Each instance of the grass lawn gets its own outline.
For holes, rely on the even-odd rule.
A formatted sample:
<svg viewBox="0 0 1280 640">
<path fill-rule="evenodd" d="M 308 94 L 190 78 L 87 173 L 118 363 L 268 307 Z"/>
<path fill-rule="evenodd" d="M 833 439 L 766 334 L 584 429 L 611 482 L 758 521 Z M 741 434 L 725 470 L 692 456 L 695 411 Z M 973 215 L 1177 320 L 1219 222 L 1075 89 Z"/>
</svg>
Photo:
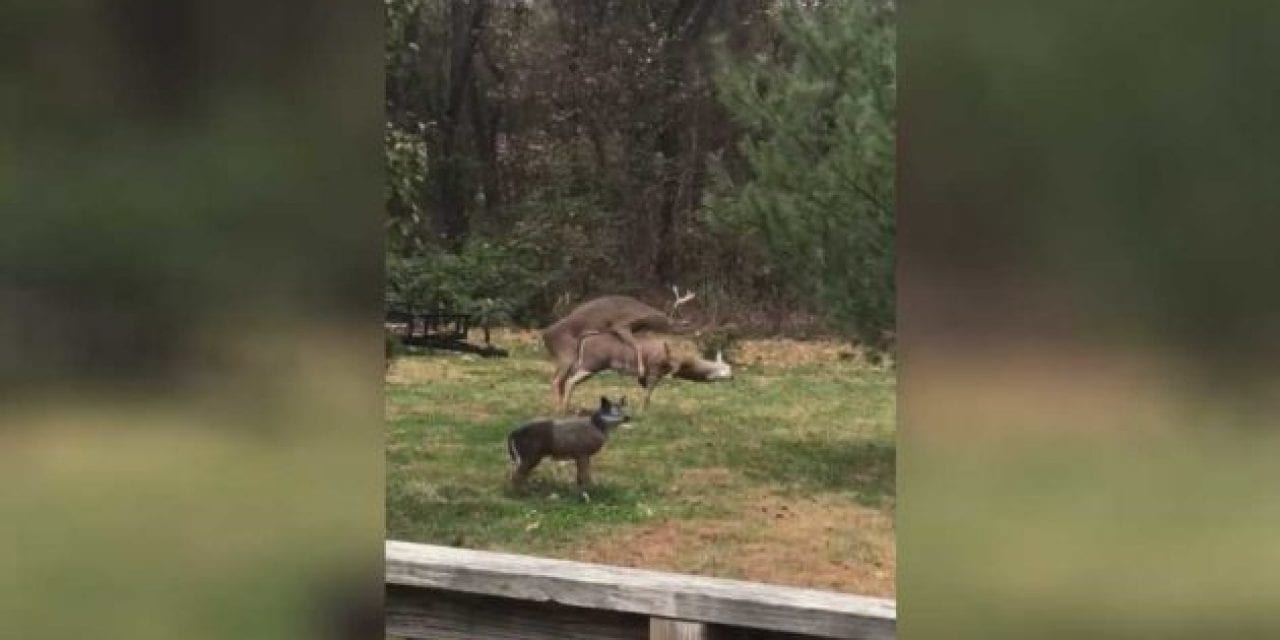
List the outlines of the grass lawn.
<svg viewBox="0 0 1280 640">
<path fill-rule="evenodd" d="M 551 413 L 549 382 L 552 368 L 541 347 L 529 334 L 504 334 L 494 341 L 512 349 L 511 358 L 489 359 L 448 353 L 400 357 L 386 375 L 388 538 L 514 552 L 890 596 L 894 594 L 895 422 L 895 374 L 892 368 L 869 365 L 833 344 L 765 341 L 743 343 L 737 351 L 734 380 L 703 384 L 668 379 L 658 388 L 648 411 L 633 407 L 632 427 L 618 430 L 593 462 L 590 501 L 583 500 L 573 481 L 573 464 L 546 461 L 533 472 L 527 493 L 517 495 L 507 487 L 508 462 L 504 436 L 519 423 Z M 606 372 L 578 386 L 574 403 L 585 408 L 604 394 L 639 400 L 641 390 L 634 380 Z"/>
</svg>

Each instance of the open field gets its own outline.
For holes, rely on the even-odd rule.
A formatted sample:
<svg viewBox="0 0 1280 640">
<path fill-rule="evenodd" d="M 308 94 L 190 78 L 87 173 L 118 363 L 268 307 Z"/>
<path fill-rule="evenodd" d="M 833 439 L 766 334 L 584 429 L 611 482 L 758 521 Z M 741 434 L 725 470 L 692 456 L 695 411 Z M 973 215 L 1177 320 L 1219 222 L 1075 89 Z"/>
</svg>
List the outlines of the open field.
<svg viewBox="0 0 1280 640">
<path fill-rule="evenodd" d="M 513 354 L 504 360 L 449 354 L 407 356 L 394 363 L 387 375 L 387 534 L 389 538 L 532 554 L 889 596 L 894 595 L 895 427 L 894 369 L 870 365 L 834 344 L 763 341 L 739 344 L 733 381 L 703 384 L 668 380 L 659 387 L 647 412 L 634 407 L 632 427 L 619 430 L 592 463 L 595 484 L 585 502 L 574 487 L 572 463 L 545 462 L 533 473 L 528 493 L 519 496 L 507 489 L 506 433 L 520 422 L 550 413 L 549 383 L 551 368 L 540 347 L 526 335 L 508 334 L 496 339 Z M 606 372 L 579 386 L 575 404 L 586 407 L 603 394 L 640 398 L 635 381 Z"/>
</svg>

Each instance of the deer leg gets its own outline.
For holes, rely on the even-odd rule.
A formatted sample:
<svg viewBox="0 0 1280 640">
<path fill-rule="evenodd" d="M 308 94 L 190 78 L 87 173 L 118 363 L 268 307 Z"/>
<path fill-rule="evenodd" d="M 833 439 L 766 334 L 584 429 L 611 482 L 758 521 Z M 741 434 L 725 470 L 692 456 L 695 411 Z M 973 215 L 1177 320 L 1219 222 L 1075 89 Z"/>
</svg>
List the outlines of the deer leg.
<svg viewBox="0 0 1280 640">
<path fill-rule="evenodd" d="M 576 358 L 572 366 L 573 369 L 577 369 L 581 367 L 586 343 L 586 338 L 595 335 L 599 335 L 605 333 L 605 331 L 595 330 L 587 330 L 579 334 L 576 352 Z"/>
<path fill-rule="evenodd" d="M 553 406 L 560 407 L 563 403 L 564 389 L 565 383 L 572 366 L 565 364 L 559 364 L 553 377 L 552 384 L 552 390 Z"/>
<path fill-rule="evenodd" d="M 638 376 L 644 377 L 646 373 L 644 360 L 641 353 L 640 347 L 631 331 L 629 327 L 623 326 L 613 327 L 612 332 L 631 348 L 635 355 L 636 359 Z"/>
<path fill-rule="evenodd" d="M 585 489 L 590 483 L 590 456 L 580 456 L 575 459 L 577 468 L 577 483 L 580 488 Z"/>
<path fill-rule="evenodd" d="M 651 379 L 642 379 L 642 385 L 645 389 L 645 394 L 642 401 L 642 409 L 647 410 L 649 405 L 650 399 L 653 393 L 661 379 L 660 377 L 655 377 Z"/>
<path fill-rule="evenodd" d="M 572 393 L 577 384 L 594 375 L 594 372 L 584 371 L 577 371 L 570 376 L 563 384 L 564 388 L 561 398 L 559 409 L 560 413 L 565 413 L 571 400 Z"/>
<path fill-rule="evenodd" d="M 532 457 L 527 459 L 522 460 L 515 469 L 512 474 L 512 484 L 518 488 L 523 487 L 530 473 L 541 461 L 541 457 Z"/>
</svg>

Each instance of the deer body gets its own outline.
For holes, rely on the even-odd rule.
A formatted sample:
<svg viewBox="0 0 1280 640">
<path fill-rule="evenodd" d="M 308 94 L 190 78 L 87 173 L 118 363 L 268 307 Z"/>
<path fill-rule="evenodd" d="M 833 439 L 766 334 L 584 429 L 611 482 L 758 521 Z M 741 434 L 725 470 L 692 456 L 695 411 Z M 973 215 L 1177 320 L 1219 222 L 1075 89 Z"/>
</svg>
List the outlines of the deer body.
<svg viewBox="0 0 1280 640">
<path fill-rule="evenodd" d="M 563 408 L 564 386 L 576 363 L 583 358 L 586 338 L 599 335 L 613 336 L 630 350 L 628 354 L 639 376 L 644 377 L 648 372 L 647 361 L 635 334 L 645 332 L 671 332 L 674 328 L 673 315 L 680 305 L 695 297 L 691 292 L 681 296 L 678 289 L 674 287 L 675 300 L 669 315 L 633 298 L 616 295 L 599 297 L 582 304 L 542 332 L 543 343 L 556 363 L 556 372 L 552 382 L 553 394 L 558 405 Z"/>
<path fill-rule="evenodd" d="M 597 334 L 583 338 L 578 359 L 570 365 L 558 398 L 560 411 L 566 409 L 570 401 L 574 387 L 597 373 L 607 370 L 614 370 L 625 375 L 635 375 L 639 383 L 646 391 L 641 406 L 647 408 L 653 391 L 663 378 L 670 376 L 687 380 L 703 382 L 728 379 L 732 377 L 732 367 L 724 362 L 721 354 L 714 360 L 692 357 L 679 358 L 673 357 L 666 342 L 656 339 L 644 339 L 637 342 L 637 351 L 646 366 L 642 373 L 635 365 L 631 355 L 631 349 L 618 338 L 610 334 Z"/>
<path fill-rule="evenodd" d="M 602 449 L 611 430 L 630 419 L 625 413 L 625 398 L 615 404 L 602 397 L 600 407 L 590 415 L 570 418 L 538 420 L 524 424 L 510 433 L 507 439 L 508 454 L 515 467 L 512 477 L 513 483 L 520 487 L 531 472 L 546 456 L 558 460 L 574 460 L 577 467 L 577 483 L 583 487 L 590 483 L 590 458 Z"/>
<path fill-rule="evenodd" d="M 634 355 L 639 357 L 634 334 L 640 332 L 669 332 L 672 328 L 671 320 L 666 314 L 636 299 L 625 296 L 605 296 L 588 301 L 542 332 L 544 343 L 558 364 L 568 364 L 570 360 L 577 357 L 581 340 L 584 336 L 610 332 L 632 347 Z"/>
</svg>

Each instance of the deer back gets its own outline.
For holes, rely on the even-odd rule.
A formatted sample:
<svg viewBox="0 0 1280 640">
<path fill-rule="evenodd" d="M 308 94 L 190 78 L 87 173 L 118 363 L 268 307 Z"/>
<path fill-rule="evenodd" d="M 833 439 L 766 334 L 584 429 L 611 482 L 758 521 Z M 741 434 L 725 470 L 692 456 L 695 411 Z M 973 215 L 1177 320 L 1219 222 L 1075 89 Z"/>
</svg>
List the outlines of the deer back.
<svg viewBox="0 0 1280 640">
<path fill-rule="evenodd" d="M 562 361 L 577 357 L 578 339 L 586 331 L 604 331 L 614 327 L 628 327 L 632 332 L 649 331 L 663 332 L 671 329 L 671 320 L 660 311 L 633 298 L 626 296 L 611 295 L 593 299 L 578 306 L 565 316 L 542 332 L 543 343 L 549 354 Z"/>
<path fill-rule="evenodd" d="M 570 313 L 547 329 L 544 333 L 556 333 L 567 332 L 576 335 L 588 330 L 602 330 L 609 327 L 627 326 L 637 331 L 642 330 L 661 331 L 670 326 L 670 319 L 662 312 L 634 298 L 626 296 L 611 295 L 593 299 L 584 303 L 573 309 Z"/>
</svg>

